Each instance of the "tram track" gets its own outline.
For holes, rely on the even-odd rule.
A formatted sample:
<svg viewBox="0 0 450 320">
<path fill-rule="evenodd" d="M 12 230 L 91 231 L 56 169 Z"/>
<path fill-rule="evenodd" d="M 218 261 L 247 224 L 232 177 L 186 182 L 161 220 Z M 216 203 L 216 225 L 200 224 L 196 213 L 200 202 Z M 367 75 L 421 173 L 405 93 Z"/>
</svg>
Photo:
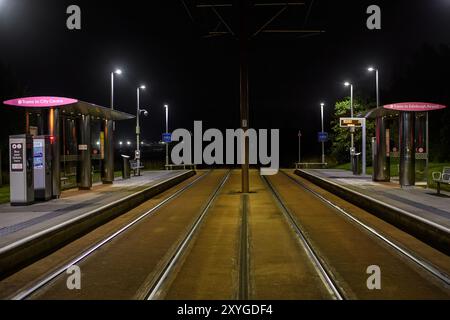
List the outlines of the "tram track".
<svg viewBox="0 0 450 320">
<path fill-rule="evenodd" d="M 285 171 L 280 172 L 292 181 L 315 196 L 321 201 L 335 210 L 367 232 L 376 237 L 392 248 L 394 250 L 405 257 L 418 266 L 441 281 L 446 285 L 450 285 L 450 276 L 446 273 L 440 270 L 424 259 L 415 255 L 383 234 L 356 217 L 351 213 L 332 201 L 326 198 L 303 183 L 289 175 Z"/>
<path fill-rule="evenodd" d="M 177 246 L 187 225 L 196 224 L 198 210 L 194 209 L 177 221 L 177 217 L 173 213 L 178 211 L 171 208 L 183 207 L 182 203 L 195 196 L 190 207 L 204 206 L 205 198 L 209 199 L 211 189 L 221 177 L 223 173 L 212 171 L 208 171 L 174 193 L 165 198 L 159 203 L 101 241 L 90 247 L 79 255 L 30 287 L 16 294 L 12 299 L 101 299 L 105 298 L 136 299 L 145 298 L 149 284 L 154 282 L 156 271 L 163 263 L 171 250 Z M 79 265 L 83 274 L 83 283 L 90 288 L 83 288 L 77 292 L 71 291 L 66 288 L 65 273 L 72 265 Z M 109 287 L 108 278 L 117 273 L 117 267 L 122 271 L 117 277 L 124 279 L 119 283 L 123 288 L 127 287 L 126 279 L 131 278 L 134 282 L 134 291 L 130 289 L 128 293 L 121 293 L 119 287 L 117 292 L 109 292 L 104 296 L 101 291 Z M 152 241 L 157 250 L 147 251 L 145 247 L 142 247 L 144 238 Z M 161 229 L 168 230 L 170 237 L 166 240 L 158 236 Z M 114 261 L 116 266 L 108 270 L 105 265 L 109 260 Z M 142 263 L 148 263 L 148 266 L 133 264 L 130 260 L 135 259 Z M 140 282 L 135 279 L 134 270 L 139 270 Z M 105 267 L 104 275 L 99 271 Z M 126 243 L 131 239 L 133 244 Z M 192 216 L 194 222 L 189 222 Z M 151 230 L 151 235 L 145 230 Z"/>
<path fill-rule="evenodd" d="M 239 289 L 238 296 L 240 300 L 248 300 L 249 296 L 249 272 L 250 274 L 249 265 L 249 237 L 248 232 L 249 198 L 248 194 L 242 194 L 241 197 L 241 212 L 240 241 L 239 271 Z"/>
<path fill-rule="evenodd" d="M 54 264 L 49 272 L 14 294 L 13 299 L 141 299 L 145 300 L 174 299 L 238 300 L 291 299 L 406 299 L 429 298 L 446 299 L 450 297 L 449 276 L 424 258 L 412 252 L 375 226 L 362 219 L 335 198 L 283 171 L 275 176 L 260 176 L 257 171 L 251 171 L 252 193 L 240 193 L 240 173 L 235 170 L 210 170 L 198 177 L 193 177 L 173 190 L 169 190 L 158 199 L 150 201 L 145 210 L 139 209 L 123 222 L 116 222 L 116 229 L 92 242 L 84 241 L 85 247 L 75 255 L 69 255 L 64 263 Z M 366 267 L 377 264 L 381 266 L 383 290 L 368 290 Z M 78 265 L 82 273 L 82 290 L 68 290 L 66 281 L 68 268 Z"/>
<path fill-rule="evenodd" d="M 208 200 L 205 206 L 202 210 L 194 224 L 192 226 L 187 235 L 179 245 L 169 260 L 165 264 L 163 268 L 158 272 L 157 280 L 147 295 L 146 300 L 156 300 L 161 293 L 167 279 L 172 271 L 180 260 L 183 254 L 185 254 L 188 247 L 191 241 L 195 236 L 195 235 L 213 203 L 229 178 L 232 170 L 229 170 Z"/>
<path fill-rule="evenodd" d="M 346 300 L 344 293 L 335 280 L 333 275 L 321 258 L 316 252 L 314 248 L 306 237 L 302 228 L 295 218 L 288 207 L 284 203 L 281 197 L 268 178 L 262 176 L 263 181 L 265 182 L 272 195 L 283 213 L 290 226 L 296 234 L 301 245 L 302 246 L 318 274 L 323 282 L 323 284 L 329 293 L 332 299 L 337 300 Z"/>
<path fill-rule="evenodd" d="M 240 172 L 234 171 L 232 176 L 217 196 L 209 212 L 190 245 L 166 278 L 165 289 L 155 298 L 175 300 L 183 299 L 222 300 L 285 299 L 333 299 L 332 295 L 323 287 L 321 278 L 314 269 L 304 250 L 299 244 L 295 235 L 286 222 L 280 209 L 270 195 L 258 172 L 251 171 L 251 179 L 254 190 L 249 193 L 240 193 Z"/>
<path fill-rule="evenodd" d="M 244 231 L 242 227 L 243 200 L 244 194 L 239 193 L 240 177 L 236 170 L 231 170 L 227 177 L 205 214 L 201 223 L 176 263 L 172 268 L 167 276 L 159 294 L 153 297 L 157 299 L 182 300 L 226 300 L 245 299 L 246 294 L 242 294 L 242 284 L 244 289 L 248 287 L 246 278 L 242 278 L 241 271 L 246 263 L 241 257 L 247 253 L 241 252 L 242 243 L 241 238 Z"/>
<path fill-rule="evenodd" d="M 282 171 L 278 175 L 264 178 L 285 212 L 287 218 L 293 226 L 297 226 L 321 263 L 332 282 L 336 285 L 344 299 L 431 299 L 448 299 L 450 295 L 447 274 L 422 258 L 415 255 L 405 248 L 360 219 L 340 205 L 329 199 L 312 188 L 286 173 Z M 367 270 L 372 266 L 379 267 L 382 289 L 376 290 L 371 289 L 367 283 L 369 275 Z"/>
<path fill-rule="evenodd" d="M 248 234 L 247 238 L 248 244 L 248 283 L 249 299 L 263 300 L 268 299 L 309 300 L 326 299 L 341 299 L 341 295 L 334 284 L 330 285 L 326 283 L 327 276 L 319 268 L 316 261 L 311 257 L 312 253 L 301 240 L 290 222 L 286 217 L 286 213 L 273 194 L 265 180 L 257 171 L 251 171 L 252 192 L 248 194 L 247 222 Z"/>
<path fill-rule="evenodd" d="M 106 244 L 113 240 L 143 219 L 151 215 L 160 208 L 176 198 L 187 190 L 191 188 L 208 174 L 208 173 L 200 176 L 181 189 L 166 198 L 149 210 L 143 213 L 133 220 L 103 240 L 97 243 L 66 264 L 60 267 L 49 275 L 32 286 L 24 290 L 12 297 L 12 300 L 21 300 L 25 299 L 49 283 L 54 279 L 68 270 L 72 266 L 87 258 Z"/>
</svg>

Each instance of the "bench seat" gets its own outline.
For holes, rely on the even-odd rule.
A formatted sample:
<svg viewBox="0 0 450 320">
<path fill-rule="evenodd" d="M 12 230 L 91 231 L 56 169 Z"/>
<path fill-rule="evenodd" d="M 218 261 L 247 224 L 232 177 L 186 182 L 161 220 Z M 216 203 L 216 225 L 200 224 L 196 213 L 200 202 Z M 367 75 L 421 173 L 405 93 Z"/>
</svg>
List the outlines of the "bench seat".
<svg viewBox="0 0 450 320">
<path fill-rule="evenodd" d="M 432 172 L 433 180 L 437 185 L 437 193 L 440 194 L 441 190 L 441 184 L 446 184 L 450 185 L 450 167 L 445 167 L 442 172 Z"/>
<path fill-rule="evenodd" d="M 136 176 L 136 171 L 139 169 L 144 169 L 144 165 L 143 167 L 142 162 L 138 167 L 137 164 L 137 160 L 129 160 L 130 165 L 130 169 L 133 171 L 133 175 Z"/>
</svg>

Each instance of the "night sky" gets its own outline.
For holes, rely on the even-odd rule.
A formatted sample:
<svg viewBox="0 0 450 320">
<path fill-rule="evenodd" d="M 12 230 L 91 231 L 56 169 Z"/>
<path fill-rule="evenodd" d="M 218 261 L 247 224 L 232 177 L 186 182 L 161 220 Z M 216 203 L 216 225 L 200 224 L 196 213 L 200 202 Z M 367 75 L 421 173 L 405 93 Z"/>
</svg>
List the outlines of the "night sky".
<svg viewBox="0 0 450 320">
<path fill-rule="evenodd" d="M 71 97 L 109 107 L 110 85 L 110 72 L 119 66 L 125 73 L 116 80 L 115 103 L 117 109 L 134 114 L 136 109 L 136 87 L 143 82 L 150 88 L 142 94 L 142 106 L 151 112 L 143 121 L 143 140 L 159 141 L 164 125 L 164 103 L 170 104 L 170 128 L 192 128 L 194 120 L 203 120 L 206 128 L 235 128 L 239 126 L 239 81 L 238 42 L 231 37 L 204 38 L 201 22 L 207 14 L 214 19 L 214 14 L 197 9 L 192 11 L 195 21 L 191 21 L 180 0 L 151 1 L 0 0 L 0 62 L 12 69 L 27 95 L 50 95 Z M 306 12 L 312 1 L 308 0 L 305 7 L 289 9 L 274 26 L 287 22 L 290 27 L 326 30 L 323 34 L 308 37 L 262 35 L 251 42 L 250 95 L 251 126 L 257 128 L 280 128 L 282 133 L 282 155 L 285 163 L 295 159 L 297 152 L 297 131 L 301 128 L 305 141 L 305 154 L 320 154 L 320 145 L 316 141 L 316 134 L 320 129 L 320 101 L 326 102 L 325 122 L 329 123 L 334 103 L 348 95 L 348 89 L 341 85 L 345 79 L 355 83 L 356 94 L 375 100 L 374 76 L 366 71 L 367 66 L 374 65 L 380 69 L 381 103 L 402 102 L 392 91 L 392 85 L 398 74 L 416 52 L 425 44 L 436 46 L 450 43 L 450 0 L 385 1 L 313 0 L 310 14 L 305 22 Z M 66 27 L 66 7 L 72 4 L 80 5 L 82 12 L 82 31 L 69 31 Z M 366 28 L 366 7 L 371 4 L 378 4 L 382 10 L 382 30 L 371 31 Z M 134 140 L 134 122 L 118 126 L 118 136 Z M 277 10 L 257 12 L 250 20 L 257 25 Z M 221 12 L 235 30 L 235 9 L 222 8 Z M 413 94 L 405 98 L 424 98 Z"/>
</svg>

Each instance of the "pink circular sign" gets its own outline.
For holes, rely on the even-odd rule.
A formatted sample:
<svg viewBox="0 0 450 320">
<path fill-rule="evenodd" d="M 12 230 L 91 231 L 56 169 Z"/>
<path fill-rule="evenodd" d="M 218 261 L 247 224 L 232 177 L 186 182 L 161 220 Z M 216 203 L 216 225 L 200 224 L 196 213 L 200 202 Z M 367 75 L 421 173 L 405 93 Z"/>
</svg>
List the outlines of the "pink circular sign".
<svg viewBox="0 0 450 320">
<path fill-rule="evenodd" d="M 447 106 L 436 104 L 431 103 L 413 102 L 409 102 L 405 103 L 399 103 L 387 105 L 384 106 L 385 109 L 395 110 L 399 111 L 420 112 L 432 111 L 436 110 L 445 109 L 446 107 Z"/>
<path fill-rule="evenodd" d="M 40 96 L 38 97 L 31 97 L 19 98 L 6 101 L 2 102 L 6 105 L 16 106 L 21 107 L 33 107 L 38 108 L 53 107 L 63 106 L 79 102 L 75 99 L 66 98 L 62 97 L 52 97 Z"/>
</svg>

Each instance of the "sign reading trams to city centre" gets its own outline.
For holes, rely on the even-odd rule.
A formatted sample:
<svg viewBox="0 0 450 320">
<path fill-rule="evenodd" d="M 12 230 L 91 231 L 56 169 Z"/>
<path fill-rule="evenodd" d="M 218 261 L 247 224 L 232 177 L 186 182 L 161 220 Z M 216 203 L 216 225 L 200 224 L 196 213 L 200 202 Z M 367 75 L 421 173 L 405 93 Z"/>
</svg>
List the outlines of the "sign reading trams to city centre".
<svg viewBox="0 0 450 320">
<path fill-rule="evenodd" d="M 55 107 L 67 105 L 77 103 L 79 100 L 69 98 L 59 97 L 37 96 L 39 97 L 30 97 L 20 98 L 9 100 L 2 102 L 6 105 L 21 107 L 38 108 L 42 108 Z"/>
<path fill-rule="evenodd" d="M 11 143 L 10 147 L 11 147 L 10 153 L 11 155 L 11 171 L 14 172 L 21 172 L 25 169 L 23 168 L 24 152 L 24 144 L 22 143 Z"/>
<path fill-rule="evenodd" d="M 365 120 L 365 118 L 340 118 L 340 127 L 362 127 Z"/>
<path fill-rule="evenodd" d="M 386 104 L 383 108 L 391 110 L 401 111 L 408 112 L 424 112 L 444 109 L 447 107 L 444 105 L 435 104 L 431 103 L 415 102 L 407 102 L 405 103 L 399 103 L 387 105 Z"/>
</svg>

